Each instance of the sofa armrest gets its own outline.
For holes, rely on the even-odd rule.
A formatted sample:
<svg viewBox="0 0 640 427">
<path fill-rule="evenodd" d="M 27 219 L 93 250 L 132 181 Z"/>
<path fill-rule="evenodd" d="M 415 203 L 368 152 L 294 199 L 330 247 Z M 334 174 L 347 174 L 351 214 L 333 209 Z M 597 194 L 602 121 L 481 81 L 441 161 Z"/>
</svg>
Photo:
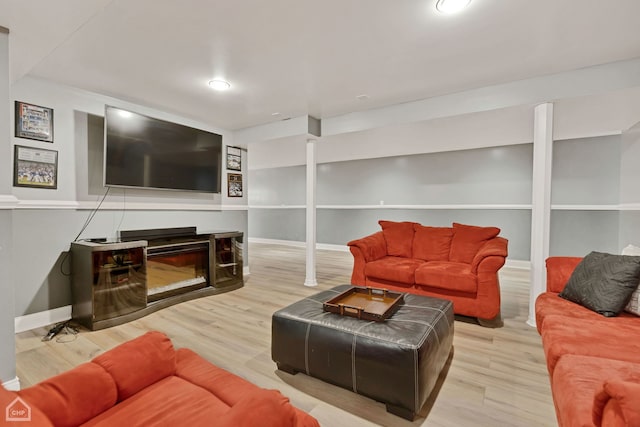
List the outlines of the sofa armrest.
<svg viewBox="0 0 640 427">
<path fill-rule="evenodd" d="M 473 258 L 471 265 L 471 272 L 476 273 L 482 268 L 483 271 L 489 271 L 496 272 L 501 268 L 505 261 L 508 254 L 508 240 L 502 237 L 496 237 L 484 243 L 483 245 Z M 498 259 L 491 262 L 483 263 L 483 261 L 490 257 L 497 257 Z"/>
<path fill-rule="evenodd" d="M 361 255 L 362 255 L 365 262 L 373 261 L 381 258 L 387 255 L 387 247 L 383 232 L 379 231 L 371 235 L 355 240 L 353 240 L 347 243 L 347 244 L 353 254 L 353 248 L 359 249 Z"/>
<path fill-rule="evenodd" d="M 351 281 L 351 284 L 365 286 L 366 284 L 365 272 L 364 272 L 366 263 L 384 257 L 387 253 L 386 242 L 382 230 L 373 234 L 347 243 L 354 258 L 354 262 Z"/>
<path fill-rule="evenodd" d="M 582 259 L 582 257 L 566 257 L 556 256 L 547 258 L 546 262 L 547 278 L 547 291 L 549 292 L 560 293 L 564 288 L 571 275 L 576 267 Z"/>
<path fill-rule="evenodd" d="M 622 426 L 640 426 L 640 383 L 618 380 L 606 381 L 601 390 L 595 395 L 592 415 L 595 426 L 607 426 L 611 427 Z"/>
</svg>

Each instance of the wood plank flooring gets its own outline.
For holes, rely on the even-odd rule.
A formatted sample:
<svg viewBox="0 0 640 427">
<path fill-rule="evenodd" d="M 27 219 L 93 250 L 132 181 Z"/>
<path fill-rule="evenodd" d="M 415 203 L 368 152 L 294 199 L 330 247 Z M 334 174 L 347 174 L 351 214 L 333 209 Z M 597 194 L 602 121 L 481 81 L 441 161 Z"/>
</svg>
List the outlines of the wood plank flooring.
<svg viewBox="0 0 640 427">
<path fill-rule="evenodd" d="M 535 329 L 525 324 L 528 313 L 528 272 L 503 268 L 501 274 L 504 327 L 492 330 L 459 318 L 455 323 L 454 353 L 434 392 L 413 423 L 387 413 L 383 404 L 301 374 L 293 376 L 277 370 L 270 356 L 271 314 L 276 310 L 318 291 L 349 282 L 353 259 L 348 252 L 318 251 L 317 268 L 318 287 L 305 287 L 305 253 L 303 248 L 252 243 L 249 247 L 251 275 L 242 289 L 183 303 L 162 310 L 130 323 L 95 332 L 82 330 L 76 337 L 65 335 L 44 344 L 40 339 L 46 332 L 45 327 L 16 335 L 17 371 L 23 388 L 87 361 L 104 351 L 150 330 L 160 330 L 169 335 L 176 347 L 189 347 L 210 361 L 263 387 L 280 389 L 297 406 L 315 416 L 323 427 L 396 426 L 496 427 L 501 426 L 528 427 L 557 426 L 541 341 Z"/>
</svg>

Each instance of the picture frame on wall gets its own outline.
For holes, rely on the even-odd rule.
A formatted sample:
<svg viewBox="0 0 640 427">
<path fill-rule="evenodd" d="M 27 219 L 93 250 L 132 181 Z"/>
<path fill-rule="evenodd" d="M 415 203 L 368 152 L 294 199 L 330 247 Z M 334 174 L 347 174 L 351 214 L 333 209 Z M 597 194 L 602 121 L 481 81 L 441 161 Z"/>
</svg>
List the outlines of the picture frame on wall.
<svg viewBox="0 0 640 427">
<path fill-rule="evenodd" d="M 51 189 L 57 189 L 58 152 L 54 150 L 40 149 L 38 148 L 15 145 L 14 150 L 14 186 L 19 187 L 25 187 Z"/>
<path fill-rule="evenodd" d="M 227 175 L 228 193 L 228 197 L 243 197 L 242 174 L 237 174 L 229 173 Z"/>
<path fill-rule="evenodd" d="M 52 108 L 44 107 L 19 101 L 15 101 L 15 135 L 16 137 L 36 140 L 53 143 L 54 128 L 53 123 L 53 116 L 54 112 Z"/>
<path fill-rule="evenodd" d="M 226 146 L 227 153 L 226 158 L 226 167 L 228 170 L 241 171 L 241 148 L 232 146 Z"/>
</svg>

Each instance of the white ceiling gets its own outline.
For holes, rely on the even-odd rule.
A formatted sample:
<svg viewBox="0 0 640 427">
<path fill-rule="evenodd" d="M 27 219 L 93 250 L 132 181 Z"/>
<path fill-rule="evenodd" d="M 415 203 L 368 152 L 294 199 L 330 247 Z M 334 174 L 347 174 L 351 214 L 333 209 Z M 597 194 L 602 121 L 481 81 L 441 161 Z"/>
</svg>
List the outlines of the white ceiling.
<svg viewBox="0 0 640 427">
<path fill-rule="evenodd" d="M 28 0 L 0 0 L 0 25 L 10 29 L 10 73 L 12 82 L 29 75 L 185 116 L 226 129 L 237 129 L 308 114 L 318 119 L 614 61 L 640 57 L 640 0 L 473 0 L 466 12 L 446 17 L 435 12 L 435 0 Z M 218 77 L 228 80 L 233 87 L 227 92 L 214 92 L 207 87 L 208 80 Z M 362 94 L 369 95 L 366 101 L 355 99 Z"/>
</svg>

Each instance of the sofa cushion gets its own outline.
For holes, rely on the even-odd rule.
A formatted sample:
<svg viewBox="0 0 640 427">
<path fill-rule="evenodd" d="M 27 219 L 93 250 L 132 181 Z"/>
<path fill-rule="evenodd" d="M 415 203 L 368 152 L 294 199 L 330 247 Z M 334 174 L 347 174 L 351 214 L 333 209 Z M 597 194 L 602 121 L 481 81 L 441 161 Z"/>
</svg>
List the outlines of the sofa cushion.
<svg viewBox="0 0 640 427">
<path fill-rule="evenodd" d="M 124 400 L 146 387 L 166 377 L 174 374 L 176 370 L 175 352 L 172 344 L 168 337 L 161 332 L 153 331 L 120 345 L 109 351 L 93 359 L 93 362 L 103 367 L 115 380 L 118 392 L 118 401 Z"/>
<path fill-rule="evenodd" d="M 382 228 L 387 247 L 387 254 L 393 256 L 411 258 L 414 235 L 414 222 L 396 222 L 384 220 L 377 221 Z"/>
<path fill-rule="evenodd" d="M 71 370 L 58 375 L 17 392 L 25 401 L 39 408 L 51 421 L 55 426 L 68 427 L 79 425 L 107 410 L 116 404 L 117 390 L 114 380 L 102 367 L 92 363 L 84 363 Z"/>
<path fill-rule="evenodd" d="M 433 261 L 424 264 L 418 267 L 415 273 L 415 281 L 417 285 L 426 286 L 461 292 L 474 293 L 477 291 L 477 276 L 471 273 L 471 266 L 467 264 L 445 261 Z"/>
<path fill-rule="evenodd" d="M 293 427 L 296 423 L 296 412 L 290 404 L 289 399 L 285 397 L 276 390 L 257 389 L 247 394 L 224 414 L 216 420 L 216 426 L 223 427 Z"/>
<path fill-rule="evenodd" d="M 559 297 L 557 293 L 549 292 L 545 292 L 538 296 L 535 303 L 536 325 L 539 333 L 543 330 L 544 320 L 547 316 L 560 315 L 575 318 L 603 322 L 601 321 L 611 322 L 611 326 L 615 328 L 615 324 L 624 323 L 638 324 L 638 320 L 636 316 L 623 312 L 618 317 L 606 318 L 597 313 L 578 304 Z"/>
<path fill-rule="evenodd" d="M 367 263 L 365 266 L 365 276 L 390 281 L 404 283 L 412 285 L 415 283 L 415 270 L 426 262 L 421 260 L 410 258 L 387 256 L 381 259 Z"/>
<path fill-rule="evenodd" d="M 487 241 L 495 237 L 500 233 L 500 229 L 496 227 L 481 227 L 461 224 L 453 222 L 453 234 L 449 256 L 449 260 L 455 262 L 461 262 L 469 264 L 473 261 L 475 255 L 483 244 Z"/>
<path fill-rule="evenodd" d="M 609 317 L 616 316 L 623 310 L 640 281 L 640 256 L 627 256 L 604 253 L 594 251 L 590 253 L 577 265 L 565 287 L 559 295 L 563 298 L 572 301 L 603 315 Z"/>
<path fill-rule="evenodd" d="M 413 257 L 419 259 L 430 261 L 448 261 L 453 233 L 452 227 L 435 227 L 423 226 L 419 224 L 414 224 L 415 235 L 413 241 Z"/>
<path fill-rule="evenodd" d="M 565 355 L 572 354 L 605 358 L 636 363 L 640 363 L 640 341 L 629 337 L 640 337 L 640 322 L 632 323 L 625 323 L 615 322 L 616 318 L 608 320 L 585 322 L 584 319 L 553 315 L 545 318 L 542 333 L 542 340 L 549 373 L 552 374 L 559 359 Z"/>
<path fill-rule="evenodd" d="M 640 382 L 627 381 L 621 380 L 610 380 L 605 382 L 601 389 L 596 395 L 594 400 L 593 419 L 594 424 L 598 427 L 603 426 L 613 427 L 618 426 L 640 426 Z"/>
<path fill-rule="evenodd" d="M 179 426 L 200 427 L 216 425 L 214 421 L 229 410 L 229 406 L 207 391 L 202 388 L 176 376 L 169 376 L 141 390 L 112 408 L 89 421 L 83 427 L 95 426 L 106 427 L 118 426 L 135 427 L 158 426 Z"/>
<path fill-rule="evenodd" d="M 624 362 L 602 358 L 576 355 L 565 355 L 558 362 L 551 381 L 553 397 L 556 408 L 559 424 L 564 427 L 592 426 L 595 413 L 594 398 L 602 388 L 606 381 L 617 380 L 640 380 L 640 364 Z"/>
</svg>

